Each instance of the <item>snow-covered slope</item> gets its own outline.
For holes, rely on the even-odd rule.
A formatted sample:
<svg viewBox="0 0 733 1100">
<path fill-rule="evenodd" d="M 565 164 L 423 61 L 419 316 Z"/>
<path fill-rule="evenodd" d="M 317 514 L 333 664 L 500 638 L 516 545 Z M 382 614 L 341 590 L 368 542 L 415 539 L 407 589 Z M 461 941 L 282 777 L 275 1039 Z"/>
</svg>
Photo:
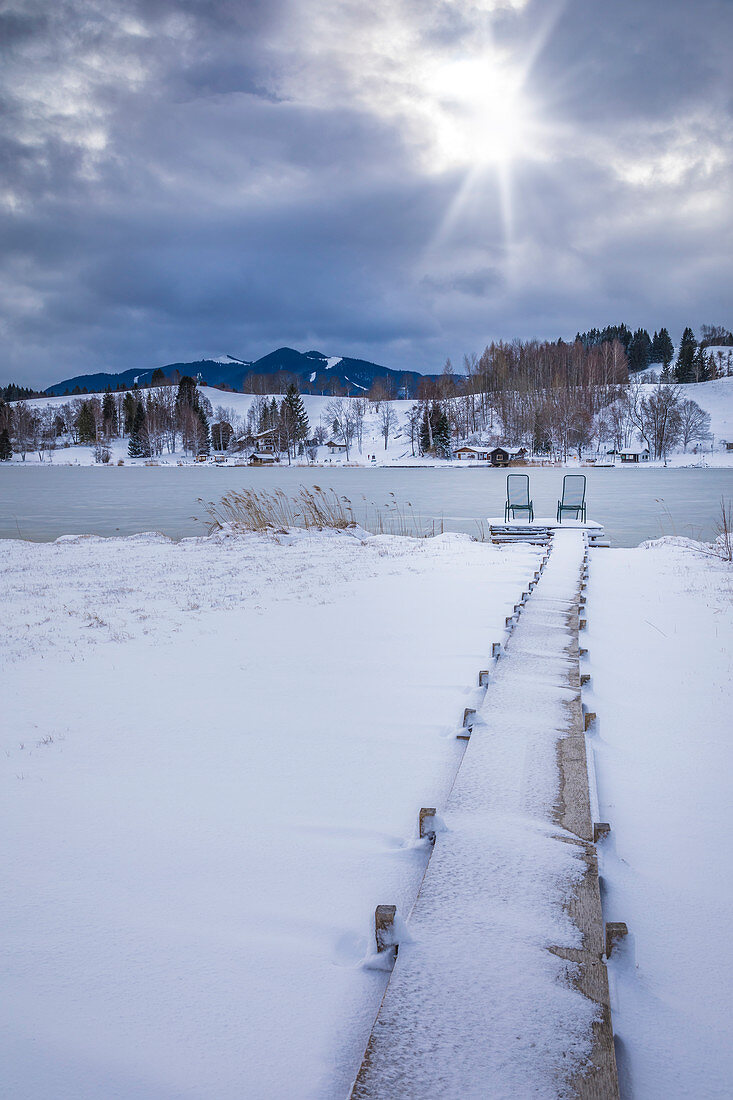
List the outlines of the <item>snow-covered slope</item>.
<svg viewBox="0 0 733 1100">
<path fill-rule="evenodd" d="M 377 464 L 398 462 L 404 464 L 433 462 L 444 465 L 442 461 L 423 458 L 414 459 L 406 425 L 406 415 L 415 403 L 409 399 L 389 402 L 397 421 L 397 427 L 391 430 L 386 449 L 381 428 L 380 416 L 371 405 L 366 416 L 361 447 L 354 440 L 351 461 L 370 464 L 372 456 Z M 709 382 L 681 386 L 682 395 L 698 403 L 711 417 L 711 431 L 714 437 L 715 453 L 708 459 L 718 465 L 733 462 L 733 452 L 727 453 L 720 440 L 733 440 L 733 377 Z M 210 401 L 215 414 L 220 409 L 233 413 L 235 417 L 245 418 L 250 407 L 258 398 L 254 395 L 224 391 L 210 387 L 202 387 L 200 392 Z M 302 395 L 312 431 L 320 422 L 331 436 L 331 422 L 326 410 L 332 398 L 327 396 Z M 88 464 L 94 462 L 92 448 L 77 446 L 55 450 L 52 462 Z M 112 460 L 142 463 L 143 459 L 129 460 L 127 452 L 127 439 L 112 442 Z M 80 398 L 46 397 L 31 400 L 30 404 L 36 407 L 57 406 Z M 317 461 L 329 464 L 342 464 L 347 460 L 341 455 L 331 455 L 326 448 L 320 448 Z M 672 457 L 673 464 L 689 463 L 695 456 L 680 454 Z M 176 464 L 181 455 L 162 455 L 158 461 Z M 38 456 L 28 453 L 27 462 L 38 461 Z M 705 444 L 705 451 L 709 453 L 710 445 Z"/>
</svg>

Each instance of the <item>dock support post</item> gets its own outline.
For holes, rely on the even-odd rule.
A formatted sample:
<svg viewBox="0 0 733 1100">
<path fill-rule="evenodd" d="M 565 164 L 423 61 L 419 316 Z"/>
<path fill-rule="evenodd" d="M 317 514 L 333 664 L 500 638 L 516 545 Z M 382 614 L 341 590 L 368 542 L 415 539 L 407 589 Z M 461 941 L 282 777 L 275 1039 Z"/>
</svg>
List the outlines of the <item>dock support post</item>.
<svg viewBox="0 0 733 1100">
<path fill-rule="evenodd" d="M 396 957 L 397 945 L 394 941 L 394 921 L 396 914 L 396 905 L 377 905 L 375 912 L 375 936 L 377 953 L 392 952 Z"/>
<path fill-rule="evenodd" d="M 606 936 L 606 957 L 610 958 L 615 945 L 622 939 L 628 935 L 628 928 L 625 922 L 607 922 L 605 926 Z"/>
<path fill-rule="evenodd" d="M 419 837 L 422 839 L 427 839 L 434 845 L 436 837 L 435 826 L 435 820 L 436 808 L 424 807 L 419 810 Z"/>
</svg>

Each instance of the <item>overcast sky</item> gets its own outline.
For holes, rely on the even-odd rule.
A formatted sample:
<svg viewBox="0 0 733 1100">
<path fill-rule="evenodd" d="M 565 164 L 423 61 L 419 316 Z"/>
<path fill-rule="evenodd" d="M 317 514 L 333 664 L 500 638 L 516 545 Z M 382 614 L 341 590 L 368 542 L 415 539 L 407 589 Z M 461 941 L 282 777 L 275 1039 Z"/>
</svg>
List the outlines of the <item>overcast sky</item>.
<svg viewBox="0 0 733 1100">
<path fill-rule="evenodd" d="M 433 371 L 502 337 L 571 338 L 578 329 L 614 323 L 668 328 L 676 341 L 685 324 L 732 324 L 731 164 L 733 87 L 733 3 L 726 0 L 319 0 L 10 0 L 2 5 L 2 253 L 0 264 L 0 380 L 45 385 L 77 373 L 143 367 L 228 353 L 251 360 L 281 345 L 361 356 L 394 367 Z"/>
</svg>

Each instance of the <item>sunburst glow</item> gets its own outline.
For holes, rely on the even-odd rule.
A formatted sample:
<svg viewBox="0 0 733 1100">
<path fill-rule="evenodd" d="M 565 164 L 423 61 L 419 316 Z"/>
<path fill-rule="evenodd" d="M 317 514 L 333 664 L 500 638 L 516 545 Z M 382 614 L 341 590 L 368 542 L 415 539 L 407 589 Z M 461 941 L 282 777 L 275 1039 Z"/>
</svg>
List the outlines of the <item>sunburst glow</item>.
<svg viewBox="0 0 733 1100">
<path fill-rule="evenodd" d="M 520 77 L 491 57 L 459 60 L 440 65 L 427 75 L 425 80 L 426 108 L 431 118 L 440 168 L 458 167 L 462 165 L 504 165 L 529 152 L 531 144 L 531 117 L 529 107 L 522 90 Z"/>
</svg>

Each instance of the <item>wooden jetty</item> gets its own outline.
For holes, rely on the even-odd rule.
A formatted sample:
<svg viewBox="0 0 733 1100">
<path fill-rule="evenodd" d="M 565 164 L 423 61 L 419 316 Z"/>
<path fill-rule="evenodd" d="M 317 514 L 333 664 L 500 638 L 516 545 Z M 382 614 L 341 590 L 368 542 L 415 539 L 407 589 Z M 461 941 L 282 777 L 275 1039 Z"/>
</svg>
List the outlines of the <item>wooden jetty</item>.
<svg viewBox="0 0 733 1100">
<path fill-rule="evenodd" d="M 610 543 L 601 524 L 592 521 L 586 522 L 566 520 L 562 522 L 549 519 L 539 519 L 531 522 L 516 520 L 504 521 L 498 518 L 488 518 L 491 542 L 498 544 L 517 542 L 527 542 L 539 545 L 548 544 L 554 531 L 567 530 L 579 530 L 585 533 L 588 546 L 592 548 L 609 547 Z"/>
</svg>

